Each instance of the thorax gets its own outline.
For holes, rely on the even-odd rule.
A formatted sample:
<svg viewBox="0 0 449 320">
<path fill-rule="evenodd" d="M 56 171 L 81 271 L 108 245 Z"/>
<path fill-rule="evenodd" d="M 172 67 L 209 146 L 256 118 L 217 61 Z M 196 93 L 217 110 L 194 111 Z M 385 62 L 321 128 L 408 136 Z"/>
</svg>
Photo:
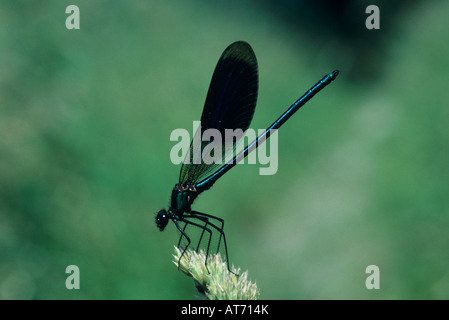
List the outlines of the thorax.
<svg viewBox="0 0 449 320">
<path fill-rule="evenodd" d="M 193 185 L 186 184 L 184 185 L 176 184 L 172 190 L 171 203 L 171 211 L 176 215 L 180 217 L 185 212 L 190 212 L 191 208 L 191 205 L 196 197 L 198 196 L 198 193 Z"/>
</svg>

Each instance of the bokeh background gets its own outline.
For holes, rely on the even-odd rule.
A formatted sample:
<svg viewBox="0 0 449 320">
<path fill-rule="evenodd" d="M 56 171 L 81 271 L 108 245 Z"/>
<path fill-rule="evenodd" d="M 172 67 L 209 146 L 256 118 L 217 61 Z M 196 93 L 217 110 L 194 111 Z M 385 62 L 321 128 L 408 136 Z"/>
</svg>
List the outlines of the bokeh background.
<svg viewBox="0 0 449 320">
<path fill-rule="evenodd" d="M 176 270 L 171 258 L 179 235 L 173 223 L 161 234 L 154 225 L 154 214 L 167 205 L 180 168 L 170 162 L 170 132 L 177 127 L 191 130 L 192 121 L 199 119 L 213 69 L 224 48 L 235 40 L 249 41 L 258 57 L 260 73 L 259 99 L 252 128 L 264 128 L 322 76 L 336 68 L 341 70 L 339 78 L 311 101 L 279 131 L 279 170 L 274 176 L 260 176 L 258 165 L 237 166 L 195 201 L 195 209 L 225 218 L 231 263 L 249 270 L 249 278 L 259 285 L 262 299 L 449 299 L 449 135 L 448 81 L 449 69 L 449 1 L 321 1 L 121 1 L 0 1 L 0 299 L 194 299 L 195 293 L 192 280 Z M 81 30 L 67 30 L 65 8 L 72 3 L 80 7 Z M 380 6 L 380 30 L 365 29 L 366 7 L 372 3 Z M 67 290 L 65 268 L 74 264 L 81 269 L 81 290 Z M 380 290 L 366 290 L 366 266 L 377 265 L 380 269 Z"/>
</svg>

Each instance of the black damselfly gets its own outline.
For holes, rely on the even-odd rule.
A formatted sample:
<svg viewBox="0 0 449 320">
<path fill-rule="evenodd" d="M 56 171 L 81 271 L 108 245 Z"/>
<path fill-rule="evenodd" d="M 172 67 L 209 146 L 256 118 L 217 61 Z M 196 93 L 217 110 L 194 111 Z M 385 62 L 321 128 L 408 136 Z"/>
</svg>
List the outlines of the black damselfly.
<svg viewBox="0 0 449 320">
<path fill-rule="evenodd" d="M 200 193 L 211 188 L 216 181 L 264 141 L 269 138 L 272 133 L 279 128 L 302 106 L 337 77 L 339 70 L 334 71 L 326 75 L 303 95 L 260 135 L 240 152 L 236 153 L 236 146 L 243 136 L 236 137 L 232 142 L 221 145 L 221 162 L 209 162 L 203 156 L 204 150 L 212 145 L 223 141 L 218 141 L 213 136 L 205 141 L 201 140 L 206 129 L 216 129 L 224 138 L 226 129 L 230 130 L 240 129 L 244 132 L 248 129 L 254 114 L 258 91 L 258 69 L 256 57 L 250 45 L 242 40 L 233 43 L 223 52 L 214 71 L 201 118 L 201 124 L 191 142 L 188 154 L 190 161 L 184 161 L 180 172 L 179 181 L 174 187 L 172 191 L 170 206 L 168 210 L 163 209 L 158 212 L 155 219 L 157 226 L 162 232 L 171 219 L 181 234 L 178 244 L 178 248 L 184 236 L 187 243 L 179 260 L 192 242 L 186 232 L 187 225 L 198 227 L 203 230 L 196 249 L 198 251 L 205 231 L 209 236 L 206 251 L 206 267 L 213 230 L 220 232 L 217 253 L 223 240 L 228 270 L 230 271 L 226 238 L 223 230 L 224 220 L 212 215 L 192 210 L 191 206 Z M 180 226 L 181 221 L 185 226 Z"/>
</svg>

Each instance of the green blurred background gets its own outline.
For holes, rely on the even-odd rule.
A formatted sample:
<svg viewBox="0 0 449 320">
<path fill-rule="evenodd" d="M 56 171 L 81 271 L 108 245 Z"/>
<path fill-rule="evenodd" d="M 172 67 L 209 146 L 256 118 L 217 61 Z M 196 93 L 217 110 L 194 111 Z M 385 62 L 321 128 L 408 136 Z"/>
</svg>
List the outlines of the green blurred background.
<svg viewBox="0 0 449 320">
<path fill-rule="evenodd" d="M 234 168 L 195 202 L 195 209 L 225 218 L 231 262 L 249 271 L 249 277 L 259 285 L 262 299 L 449 299 L 449 129 L 449 89 L 448 1 L 397 1 L 394 5 L 383 1 L 231 1 L 216 3 L 205 1 L 5 1 L 0 1 L 0 299 L 195 299 L 192 280 L 176 270 L 171 258 L 179 235 L 172 222 L 162 234 L 154 224 L 154 214 L 167 205 L 180 168 L 170 162 L 170 132 L 177 127 L 191 130 L 192 121 L 199 119 L 213 69 L 224 48 L 235 40 L 249 41 L 258 57 L 260 73 L 259 99 L 252 128 L 264 128 L 323 75 L 337 68 L 341 71 L 339 78 L 311 101 L 279 131 L 279 170 L 274 176 L 260 176 L 258 165 L 245 165 Z M 380 30 L 365 29 L 365 7 L 377 3 L 381 16 Z M 81 290 L 67 290 L 65 268 L 73 263 L 81 269 Z M 66 7 L 72 3 L 80 7 L 81 30 L 65 29 Z M 366 266 L 375 264 L 380 268 L 380 290 L 366 290 Z"/>
</svg>

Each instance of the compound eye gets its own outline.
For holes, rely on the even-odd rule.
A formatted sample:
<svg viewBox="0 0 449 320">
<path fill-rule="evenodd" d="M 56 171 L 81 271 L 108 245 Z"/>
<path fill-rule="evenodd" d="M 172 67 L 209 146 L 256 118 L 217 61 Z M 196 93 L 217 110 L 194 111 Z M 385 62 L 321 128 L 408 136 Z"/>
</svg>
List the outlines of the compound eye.
<svg viewBox="0 0 449 320">
<path fill-rule="evenodd" d="M 160 231 L 163 231 L 168 223 L 169 220 L 169 216 L 166 210 L 164 208 L 157 213 L 155 218 L 155 222 Z"/>
</svg>

